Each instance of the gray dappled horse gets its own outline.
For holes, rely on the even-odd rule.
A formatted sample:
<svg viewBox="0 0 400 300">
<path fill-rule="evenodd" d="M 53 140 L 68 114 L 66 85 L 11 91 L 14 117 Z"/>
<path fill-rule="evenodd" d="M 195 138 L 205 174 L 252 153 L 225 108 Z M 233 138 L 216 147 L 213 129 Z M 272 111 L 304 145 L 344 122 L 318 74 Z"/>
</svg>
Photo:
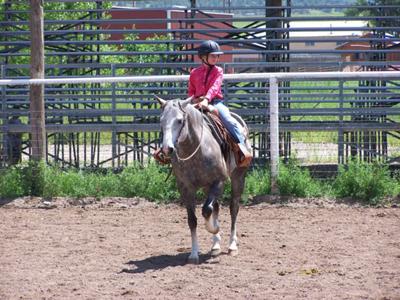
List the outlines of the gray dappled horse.
<svg viewBox="0 0 400 300">
<path fill-rule="evenodd" d="M 202 207 L 202 214 L 205 219 L 206 229 L 213 234 L 213 242 L 210 255 L 217 255 L 221 252 L 218 216 L 219 210 L 218 197 L 222 194 L 225 181 L 230 177 L 232 185 L 232 196 L 230 202 L 231 226 L 231 234 L 229 244 L 229 253 L 234 256 L 238 252 L 238 242 L 236 228 L 236 223 L 240 200 L 244 187 L 247 167 L 237 167 L 233 153 L 231 153 L 226 161 L 219 145 L 213 136 L 208 126 L 203 120 L 202 113 L 191 105 L 191 98 L 184 100 L 174 100 L 166 101 L 160 98 L 156 97 L 162 108 L 160 121 L 163 134 L 163 146 L 162 150 L 165 155 L 171 156 L 172 169 L 177 181 L 177 185 L 182 199 L 186 206 L 192 241 L 192 247 L 188 262 L 197 264 L 199 260 L 199 248 L 196 230 L 197 224 L 197 219 L 195 214 L 196 204 L 195 194 L 198 189 L 203 189 L 207 197 Z M 248 130 L 243 120 L 238 116 L 233 114 L 242 126 L 244 134 L 248 138 Z M 247 145 L 250 150 L 247 139 Z"/>
</svg>

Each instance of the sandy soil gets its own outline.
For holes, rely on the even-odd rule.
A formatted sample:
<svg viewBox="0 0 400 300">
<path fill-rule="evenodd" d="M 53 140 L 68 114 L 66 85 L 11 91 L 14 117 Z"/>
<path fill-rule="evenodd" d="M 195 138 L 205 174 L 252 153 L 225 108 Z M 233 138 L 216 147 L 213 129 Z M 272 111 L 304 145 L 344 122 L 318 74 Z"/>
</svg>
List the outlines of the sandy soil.
<svg viewBox="0 0 400 300">
<path fill-rule="evenodd" d="M 9 202 L 4 200 L 0 204 L 0 299 L 400 299 L 400 208 L 369 208 L 323 201 L 278 203 L 274 204 L 262 203 L 241 208 L 238 225 L 240 247 L 238 256 L 234 257 L 227 255 L 230 219 L 227 207 L 222 207 L 221 220 L 224 250 L 218 258 L 212 258 L 207 254 L 211 245 L 211 235 L 207 233 L 200 218 L 199 238 L 201 249 L 201 264 L 188 266 L 185 262 L 189 252 L 190 239 L 185 210 L 177 205 L 158 205 L 137 199 L 86 199 L 82 200 L 58 199 L 48 202 L 35 198 L 21 198 Z"/>
</svg>

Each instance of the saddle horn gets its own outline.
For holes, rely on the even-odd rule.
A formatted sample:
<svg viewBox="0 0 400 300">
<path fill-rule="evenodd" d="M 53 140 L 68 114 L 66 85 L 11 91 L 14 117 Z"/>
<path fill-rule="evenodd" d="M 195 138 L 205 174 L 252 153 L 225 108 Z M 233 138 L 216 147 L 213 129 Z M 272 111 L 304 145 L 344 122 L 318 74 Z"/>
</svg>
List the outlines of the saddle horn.
<svg viewBox="0 0 400 300">
<path fill-rule="evenodd" d="M 167 101 L 163 99 L 156 95 L 154 95 L 154 96 L 159 104 L 160 104 L 162 108 L 166 105 Z"/>
</svg>

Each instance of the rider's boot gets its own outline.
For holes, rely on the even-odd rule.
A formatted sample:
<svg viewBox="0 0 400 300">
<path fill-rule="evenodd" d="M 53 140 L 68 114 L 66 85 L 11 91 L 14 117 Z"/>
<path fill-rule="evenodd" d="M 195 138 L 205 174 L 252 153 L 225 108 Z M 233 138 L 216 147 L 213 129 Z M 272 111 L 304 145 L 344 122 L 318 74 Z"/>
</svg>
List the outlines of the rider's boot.
<svg viewBox="0 0 400 300">
<path fill-rule="evenodd" d="M 237 143 L 239 150 L 239 157 L 238 166 L 241 167 L 248 167 L 250 164 L 253 157 L 251 153 L 247 148 L 245 145 L 239 143 L 238 145 Z"/>
</svg>

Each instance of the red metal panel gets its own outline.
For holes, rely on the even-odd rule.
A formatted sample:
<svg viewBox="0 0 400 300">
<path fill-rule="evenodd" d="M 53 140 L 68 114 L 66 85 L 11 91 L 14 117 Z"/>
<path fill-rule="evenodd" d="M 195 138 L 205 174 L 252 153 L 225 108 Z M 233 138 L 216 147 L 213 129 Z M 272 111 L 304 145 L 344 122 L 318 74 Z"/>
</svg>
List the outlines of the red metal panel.
<svg viewBox="0 0 400 300">
<path fill-rule="evenodd" d="M 221 23 L 223 22 L 209 22 L 203 23 L 195 22 L 193 27 L 196 29 L 206 29 L 210 28 L 221 29 L 230 29 L 232 25 L 232 21 Z M 200 19 L 221 18 L 232 18 L 232 14 L 212 13 L 207 13 L 207 15 L 201 12 L 196 12 L 194 19 Z M 212 38 L 207 35 L 198 33 L 194 33 L 193 38 L 201 41 L 211 39 L 217 40 L 218 38 L 224 38 L 228 33 L 221 31 L 223 32 L 213 32 L 212 35 L 218 37 L 216 38 Z M 175 10 L 171 12 L 171 18 L 175 19 L 190 18 L 190 12 L 186 14 L 182 11 Z M 221 56 L 220 62 L 233 62 L 233 54 L 225 54 Z M 172 23 L 171 29 L 185 28 L 186 25 L 189 29 L 191 24 L 187 24 L 182 22 L 181 24 L 177 23 Z M 223 51 L 232 50 L 233 47 L 224 45 L 222 48 Z M 196 62 L 200 62 L 200 60 L 196 55 L 195 60 Z M 190 50 L 192 46 L 188 45 L 187 49 Z M 198 47 L 198 44 L 195 44 L 194 47 Z"/>
<path fill-rule="evenodd" d="M 110 10 L 111 18 L 114 19 L 128 19 L 132 21 L 125 24 L 104 24 L 102 28 L 115 29 L 134 29 L 132 28 L 141 29 L 167 29 L 167 23 L 156 22 L 152 23 L 136 23 L 134 19 L 165 19 L 168 13 L 164 10 L 151 10 L 129 9 L 124 10 Z M 142 40 L 154 36 L 150 33 L 142 33 L 137 37 Z M 112 34 L 111 37 L 112 40 L 120 40 L 124 39 L 123 34 Z"/>
</svg>

